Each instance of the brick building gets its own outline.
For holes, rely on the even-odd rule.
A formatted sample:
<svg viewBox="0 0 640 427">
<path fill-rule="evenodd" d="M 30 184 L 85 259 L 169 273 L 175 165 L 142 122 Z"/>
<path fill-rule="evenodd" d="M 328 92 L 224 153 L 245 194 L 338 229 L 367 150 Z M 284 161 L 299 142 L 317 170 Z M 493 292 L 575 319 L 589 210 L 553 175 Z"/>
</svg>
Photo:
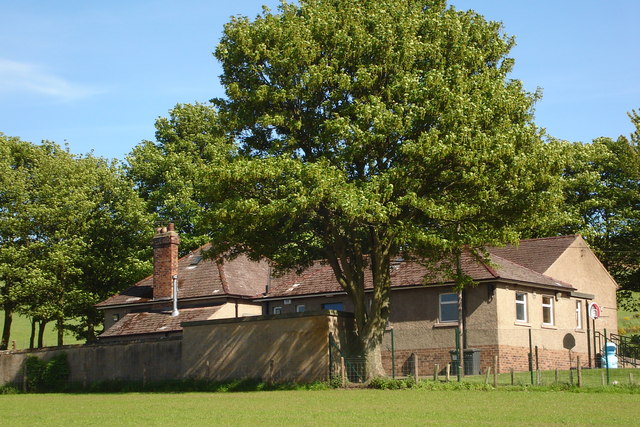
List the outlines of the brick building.
<svg viewBox="0 0 640 427">
<path fill-rule="evenodd" d="M 536 348 L 539 369 L 574 367 L 578 355 L 585 366 L 593 360 L 595 351 L 589 341 L 591 329 L 616 331 L 617 325 L 615 290 L 617 285 L 580 235 L 522 240 L 518 247 L 488 248 L 490 262 L 479 262 L 475 256 L 463 255 L 462 268 L 477 284 L 463 292 L 463 324 L 465 348 L 477 354 L 479 362 L 473 369 L 480 370 L 493 363 L 493 356 L 498 355 L 500 371 L 528 369 L 529 339 Z M 177 255 L 178 236 L 171 227 L 158 231 L 154 239 L 154 274 L 97 306 L 105 312 L 105 329 L 100 341 L 117 341 L 180 335 L 188 322 L 261 315 L 285 315 L 323 310 L 352 311 L 351 301 L 337 283 L 329 266 L 319 262 L 300 274 L 271 277 L 268 262 L 253 262 L 244 257 L 224 262 L 203 259 L 202 252 L 206 246 L 178 260 Z M 389 330 L 393 330 L 396 372 L 402 372 L 412 354 L 417 353 L 421 372 L 431 371 L 435 362 L 442 367 L 451 360 L 450 352 L 455 346 L 454 330 L 458 327 L 457 298 L 449 281 L 435 278 L 426 281 L 427 269 L 418 263 L 398 260 L 392 264 L 391 312 Z M 386 333 L 383 345 L 383 364 L 391 372 L 391 333 Z M 600 318 L 594 322 L 588 319 L 587 311 L 590 302 L 596 302 L 602 310 Z M 177 275 L 179 313 L 173 313 L 171 283 Z"/>
</svg>

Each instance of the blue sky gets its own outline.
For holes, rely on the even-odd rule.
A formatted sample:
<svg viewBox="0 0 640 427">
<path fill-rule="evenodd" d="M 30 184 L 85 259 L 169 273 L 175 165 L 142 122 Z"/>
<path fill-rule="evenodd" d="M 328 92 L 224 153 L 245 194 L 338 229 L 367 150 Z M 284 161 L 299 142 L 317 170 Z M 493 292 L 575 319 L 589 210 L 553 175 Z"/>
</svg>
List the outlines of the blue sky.
<svg viewBox="0 0 640 427">
<path fill-rule="evenodd" d="M 22 1 L 0 0 L 0 132 L 34 142 L 46 139 L 68 144 L 73 153 L 86 153 L 92 150 L 97 155 L 122 159 L 140 141 L 154 138 L 154 121 L 177 103 L 201 101 L 224 95 L 218 79 L 221 69 L 211 54 L 221 35 L 223 24 L 233 15 L 256 16 L 264 3 L 275 8 L 278 0 L 184 0 L 180 1 L 140 0 L 98 2 L 82 0 Z M 638 53 L 640 0 L 454 0 L 449 2 L 460 9 L 474 9 L 489 19 L 502 21 L 508 34 L 516 35 L 518 45 L 510 54 L 517 61 L 512 77 L 522 80 L 527 90 L 543 89 L 543 98 L 536 106 L 536 122 L 551 135 L 562 139 L 587 142 L 598 136 L 628 135 L 633 129 L 625 112 L 640 108 L 640 57 Z"/>
</svg>

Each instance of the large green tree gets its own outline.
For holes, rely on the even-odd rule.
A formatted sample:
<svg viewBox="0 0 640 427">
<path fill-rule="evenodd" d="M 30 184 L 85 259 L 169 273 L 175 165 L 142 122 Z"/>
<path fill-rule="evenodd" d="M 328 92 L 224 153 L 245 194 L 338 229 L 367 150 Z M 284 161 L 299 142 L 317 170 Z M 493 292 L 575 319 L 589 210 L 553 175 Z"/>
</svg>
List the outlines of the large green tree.
<svg viewBox="0 0 640 427">
<path fill-rule="evenodd" d="M 140 195 L 146 202 L 148 211 L 154 214 L 162 225 L 172 221 L 181 235 L 181 252 L 185 253 L 207 242 L 208 238 L 200 226 L 202 217 L 202 200 L 199 188 L 199 174 L 207 163 L 227 158 L 233 154 L 234 149 L 229 137 L 220 123 L 217 111 L 209 104 L 177 104 L 169 113 L 169 117 L 162 117 L 156 120 L 156 141 L 144 141 L 135 147 L 127 158 L 127 174 L 133 180 Z"/>
<path fill-rule="evenodd" d="M 472 12 L 462 12 L 447 7 L 444 1 L 408 0 L 302 0 L 297 4 L 283 3 L 275 15 L 266 9 L 253 20 L 236 16 L 226 25 L 215 55 L 222 62 L 226 98 L 214 100 L 238 145 L 238 156 L 211 162 L 201 177 L 207 212 L 205 221 L 215 251 L 232 256 L 243 251 L 253 258 L 270 258 L 279 269 L 303 269 L 319 258 L 327 261 L 354 304 L 358 352 L 367 357 L 368 376 L 380 375 L 379 347 L 389 312 L 390 262 L 397 257 L 414 257 L 426 262 L 446 256 L 454 260 L 464 248 L 517 241 L 520 230 L 534 227 L 555 207 L 558 197 L 556 176 L 560 163 L 554 146 L 545 146 L 531 115 L 536 96 L 525 92 L 520 82 L 508 78 L 513 62 L 507 55 L 514 41 L 503 34 L 501 25 Z M 366 297 L 365 285 L 369 281 L 374 285 Z"/>
<path fill-rule="evenodd" d="M 117 164 L 91 156 L 77 156 L 51 142 L 36 145 L 2 136 L 0 179 L 4 185 L 0 195 L 0 288 L 5 316 L 2 345 L 6 349 L 9 339 L 12 312 L 18 311 L 29 316 L 40 325 L 40 337 L 45 324 L 52 321 L 56 323 L 59 333 L 58 344 L 62 344 L 65 319 L 73 318 L 80 322 L 74 327 L 79 336 L 92 340 L 95 336 L 95 328 L 102 320 L 93 305 L 145 275 L 149 270 L 148 240 L 150 236 L 152 217 L 145 213 L 144 203 L 136 194 L 131 183 Z"/>
</svg>

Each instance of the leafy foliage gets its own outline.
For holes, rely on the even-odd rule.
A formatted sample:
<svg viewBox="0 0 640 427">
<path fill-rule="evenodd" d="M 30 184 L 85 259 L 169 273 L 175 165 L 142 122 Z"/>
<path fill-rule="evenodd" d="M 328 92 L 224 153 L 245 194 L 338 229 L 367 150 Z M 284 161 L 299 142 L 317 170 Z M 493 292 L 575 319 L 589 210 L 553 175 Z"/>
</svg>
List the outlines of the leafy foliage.
<svg viewBox="0 0 640 427">
<path fill-rule="evenodd" d="M 101 320 L 93 305 L 130 283 L 144 276 L 149 271 L 148 254 L 151 217 L 144 213 L 143 201 L 137 197 L 129 182 L 115 163 L 91 156 L 75 156 L 50 141 L 37 145 L 0 135 L 0 181 L 3 185 L 0 195 L 0 291 L 5 317 L 2 345 L 5 349 L 8 343 L 10 322 L 5 321 L 16 310 L 39 321 L 41 329 L 48 321 L 55 321 L 61 333 L 66 318 L 81 318 L 78 333 L 89 339 L 95 338 L 95 328 Z M 63 336 L 59 333 L 59 345 Z"/>
<path fill-rule="evenodd" d="M 178 104 L 170 113 L 168 118 L 159 118 L 156 122 L 156 142 L 144 141 L 133 149 L 127 160 L 127 174 L 133 180 L 140 195 L 146 201 L 148 211 L 154 214 L 162 224 L 173 222 L 181 236 L 181 252 L 185 253 L 209 241 L 200 225 L 202 218 L 202 202 L 198 185 L 202 169 L 208 163 L 229 157 L 234 150 L 219 120 L 217 112 L 210 104 Z"/>
<path fill-rule="evenodd" d="M 28 356 L 25 360 L 28 390 L 34 392 L 43 392 L 62 391 L 66 388 L 68 379 L 70 375 L 70 368 L 66 353 L 63 352 L 56 355 L 50 360 L 46 362 L 35 356 Z"/>
<path fill-rule="evenodd" d="M 354 303 L 357 329 L 363 354 L 375 353 L 389 314 L 390 261 L 399 256 L 431 260 L 457 256 L 465 248 L 517 241 L 521 230 L 539 227 L 554 211 L 559 198 L 557 179 L 562 162 L 556 145 L 544 145 L 530 114 L 537 95 L 524 92 L 519 81 L 508 79 L 513 62 L 507 55 L 514 41 L 503 34 L 499 23 L 489 22 L 474 12 L 458 12 L 439 1 L 302 0 L 299 4 L 282 4 L 276 15 L 267 9 L 252 21 L 240 16 L 229 21 L 214 55 L 222 62 L 226 99 L 215 99 L 222 121 L 233 131 L 239 154 L 209 163 L 201 176 L 206 213 L 203 223 L 213 242 L 213 251 L 231 256 L 244 251 L 255 259 L 265 257 L 274 261 L 278 270 L 303 269 L 318 259 L 325 259 Z M 365 275 L 370 275 L 373 285 L 370 307 L 365 299 Z"/>
</svg>

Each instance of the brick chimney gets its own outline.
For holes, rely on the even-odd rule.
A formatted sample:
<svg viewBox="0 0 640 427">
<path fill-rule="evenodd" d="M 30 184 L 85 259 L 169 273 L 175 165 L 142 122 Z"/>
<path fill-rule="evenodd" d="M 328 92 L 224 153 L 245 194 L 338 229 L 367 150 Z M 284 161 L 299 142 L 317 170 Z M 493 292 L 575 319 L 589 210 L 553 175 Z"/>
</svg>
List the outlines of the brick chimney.
<svg viewBox="0 0 640 427">
<path fill-rule="evenodd" d="M 174 229 L 174 224 L 170 223 L 167 227 L 158 228 L 152 242 L 154 252 L 153 299 L 163 299 L 172 297 L 172 276 L 178 274 L 178 249 L 180 241 L 179 235 Z"/>
</svg>

